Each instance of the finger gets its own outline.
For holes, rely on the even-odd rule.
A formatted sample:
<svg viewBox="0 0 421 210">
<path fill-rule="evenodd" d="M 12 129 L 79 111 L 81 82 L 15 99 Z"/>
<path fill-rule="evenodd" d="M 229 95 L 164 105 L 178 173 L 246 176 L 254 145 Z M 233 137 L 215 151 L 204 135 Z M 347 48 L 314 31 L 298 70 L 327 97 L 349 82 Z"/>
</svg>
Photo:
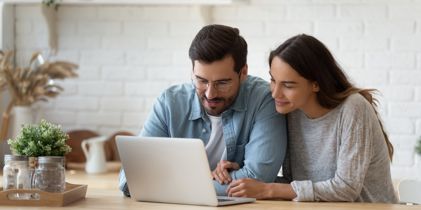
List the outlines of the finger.
<svg viewBox="0 0 421 210">
<path fill-rule="evenodd" d="M 228 171 L 226 169 L 222 171 L 222 175 L 224 179 L 224 183 L 227 184 L 231 182 L 232 180 L 230 175 Z"/>
<path fill-rule="evenodd" d="M 226 193 L 230 196 L 237 197 L 241 197 L 244 193 L 243 187 L 244 188 L 242 184 L 238 182 L 234 183 L 231 183 L 228 189 L 228 193 Z"/>
<path fill-rule="evenodd" d="M 215 170 L 215 176 L 217 177 L 217 181 L 221 184 L 223 184 L 225 180 L 223 176 L 221 171 L 217 170 Z"/>
<path fill-rule="evenodd" d="M 216 170 L 215 169 L 212 173 L 212 175 L 213 179 L 217 181 L 219 183 L 221 183 L 221 181 L 218 175 L 218 171 Z"/>
</svg>

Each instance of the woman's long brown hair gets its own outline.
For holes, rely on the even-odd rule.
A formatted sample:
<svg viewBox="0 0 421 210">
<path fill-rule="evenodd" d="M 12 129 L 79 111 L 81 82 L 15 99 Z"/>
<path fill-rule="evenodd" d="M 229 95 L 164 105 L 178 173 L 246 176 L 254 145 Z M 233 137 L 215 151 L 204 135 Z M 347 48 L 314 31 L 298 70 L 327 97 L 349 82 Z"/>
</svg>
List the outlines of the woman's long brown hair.
<svg viewBox="0 0 421 210">
<path fill-rule="evenodd" d="M 360 94 L 372 105 L 378 119 L 388 150 L 390 160 L 392 160 L 394 149 L 385 131 L 379 115 L 377 111 L 377 101 L 373 96 L 374 89 L 360 89 L 353 86 L 341 68 L 325 45 L 315 38 L 308 35 L 302 34 L 293 37 L 287 40 L 276 49 L 271 52 L 269 58 L 269 66 L 275 56 L 280 58 L 287 63 L 303 77 L 308 80 L 317 82 L 319 86 L 320 90 L 317 94 L 317 99 L 321 106 L 331 109 L 339 105 L 349 96 L 356 93 Z"/>
</svg>

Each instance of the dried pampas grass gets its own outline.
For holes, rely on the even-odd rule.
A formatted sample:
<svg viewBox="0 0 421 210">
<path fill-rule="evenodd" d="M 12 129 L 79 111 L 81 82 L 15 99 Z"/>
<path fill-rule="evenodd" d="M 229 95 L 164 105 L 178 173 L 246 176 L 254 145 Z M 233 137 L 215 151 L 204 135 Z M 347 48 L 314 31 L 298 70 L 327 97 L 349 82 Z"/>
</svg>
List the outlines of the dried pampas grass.
<svg viewBox="0 0 421 210">
<path fill-rule="evenodd" d="M 0 91 L 9 90 L 11 96 L 11 100 L 8 105 L 5 112 L 3 114 L 3 123 L 0 135 L 1 140 L 5 139 L 7 132 L 9 114 L 14 106 L 29 106 L 38 101 L 47 101 L 48 98 L 56 97 L 63 89 L 62 87 L 54 83 L 54 79 L 61 79 L 77 77 L 77 73 L 75 71 L 78 67 L 77 65 L 66 61 L 44 62 L 41 64 L 37 65 L 37 62 L 40 57 L 40 53 L 34 53 L 31 58 L 28 67 L 16 67 L 12 66 L 13 52 L 4 52 L 0 51 Z"/>
</svg>

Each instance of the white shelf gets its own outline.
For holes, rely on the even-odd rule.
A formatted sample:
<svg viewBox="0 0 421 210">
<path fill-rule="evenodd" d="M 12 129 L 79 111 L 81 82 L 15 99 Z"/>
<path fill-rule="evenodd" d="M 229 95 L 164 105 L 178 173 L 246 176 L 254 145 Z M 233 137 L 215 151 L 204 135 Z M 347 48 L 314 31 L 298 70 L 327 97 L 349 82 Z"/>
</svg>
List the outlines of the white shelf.
<svg viewBox="0 0 421 210">
<path fill-rule="evenodd" d="M 61 0 L 57 2 L 60 4 L 94 4 L 117 5 L 135 5 L 139 4 L 140 5 L 223 5 L 237 3 L 244 2 L 244 0 Z M 43 0 L 4 0 L 2 1 L 8 4 L 34 4 L 41 3 Z"/>
</svg>

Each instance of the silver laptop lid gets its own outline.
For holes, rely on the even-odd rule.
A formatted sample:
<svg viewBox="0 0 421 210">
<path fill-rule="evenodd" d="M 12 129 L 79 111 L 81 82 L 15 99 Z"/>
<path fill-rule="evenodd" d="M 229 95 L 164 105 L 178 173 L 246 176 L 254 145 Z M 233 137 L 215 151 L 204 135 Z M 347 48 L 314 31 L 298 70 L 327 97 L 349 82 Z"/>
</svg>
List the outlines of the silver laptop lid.
<svg viewBox="0 0 421 210">
<path fill-rule="evenodd" d="M 187 139 L 131 136 L 116 136 L 117 146 L 125 173 L 132 198 L 139 201 L 145 201 L 171 203 L 217 206 L 218 203 L 203 143 L 200 139 Z"/>
</svg>

